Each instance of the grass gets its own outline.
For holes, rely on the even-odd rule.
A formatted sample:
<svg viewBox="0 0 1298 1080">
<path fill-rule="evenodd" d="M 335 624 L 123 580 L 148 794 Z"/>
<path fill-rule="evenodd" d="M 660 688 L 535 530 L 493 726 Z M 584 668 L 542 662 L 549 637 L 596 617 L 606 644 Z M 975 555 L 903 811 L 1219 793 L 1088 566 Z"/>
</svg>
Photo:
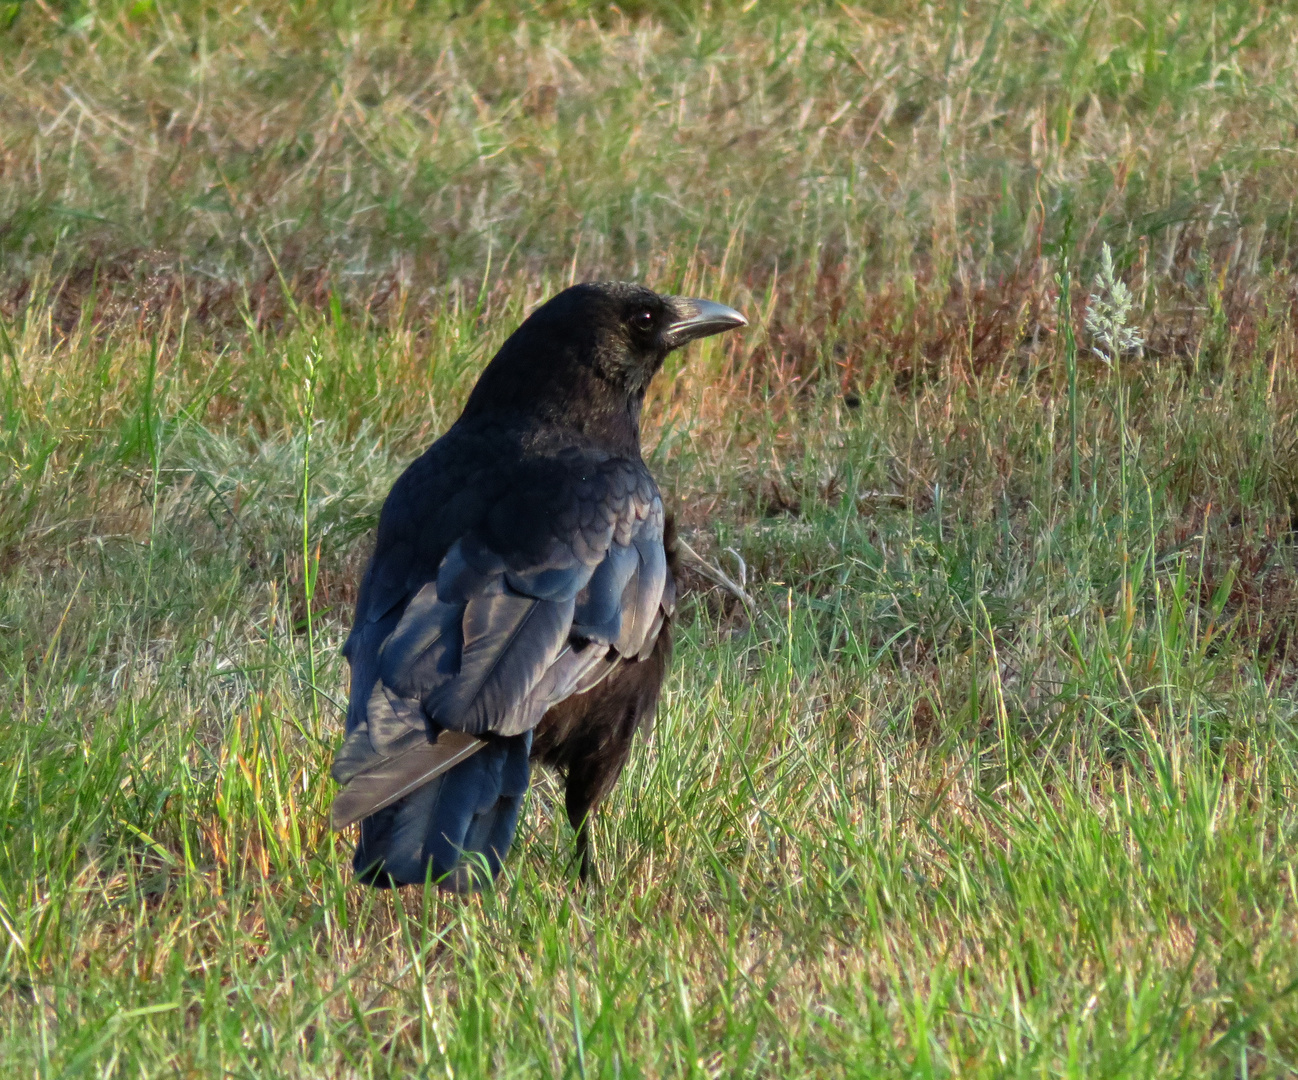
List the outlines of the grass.
<svg viewBox="0 0 1298 1080">
<path fill-rule="evenodd" d="M 7 1077 L 550 1076 L 1283 1077 L 1298 1071 L 1298 794 L 1296 246 L 1298 11 L 1292 4 L 1112 0 L 903 5 L 370 3 L 26 2 L 0 5 L 0 818 L 0 1062 Z M 451 421 L 484 361 L 531 305 L 575 278 L 627 276 L 742 306 L 752 328 L 674 357 L 646 409 L 648 454 L 692 547 L 677 658 L 652 741 L 641 746 L 594 830 L 603 886 L 578 889 L 557 786 L 541 778 L 498 891 L 469 901 L 367 892 L 350 882 L 349 843 L 325 828 L 347 675 L 338 655 L 379 503 L 405 463 Z M 1106 330 L 1100 319 L 1105 244 L 1132 307 Z"/>
</svg>

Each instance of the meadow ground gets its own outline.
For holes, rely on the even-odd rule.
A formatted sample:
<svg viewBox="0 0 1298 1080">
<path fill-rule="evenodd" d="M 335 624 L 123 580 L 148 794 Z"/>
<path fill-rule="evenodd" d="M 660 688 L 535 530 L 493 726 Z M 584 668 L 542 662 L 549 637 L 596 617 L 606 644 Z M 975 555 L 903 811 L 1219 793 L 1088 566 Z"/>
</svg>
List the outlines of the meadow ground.
<svg viewBox="0 0 1298 1080">
<path fill-rule="evenodd" d="M 715 5 L 273 0 L 19 0 L 0 3 L 0 1064 L 4 1077 L 1291 1076 L 1298 1067 L 1298 426 L 1298 221 L 1298 6 L 1209 0 Z M 450 422 L 484 360 L 529 307 L 573 279 L 627 277 L 741 306 L 752 327 L 673 357 L 647 408 L 646 449 L 692 549 L 676 664 L 652 741 L 640 747 L 595 830 L 602 885 L 577 889 L 556 784 L 541 778 L 498 892 L 468 901 L 358 889 L 325 819 L 347 675 L 338 654 L 380 498 L 406 461 Z"/>
</svg>

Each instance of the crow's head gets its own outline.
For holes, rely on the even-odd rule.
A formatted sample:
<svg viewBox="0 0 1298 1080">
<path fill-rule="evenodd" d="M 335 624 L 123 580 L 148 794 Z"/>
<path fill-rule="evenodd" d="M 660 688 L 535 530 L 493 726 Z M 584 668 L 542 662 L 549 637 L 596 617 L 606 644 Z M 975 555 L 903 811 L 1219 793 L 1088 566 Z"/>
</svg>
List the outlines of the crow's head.
<svg viewBox="0 0 1298 1080">
<path fill-rule="evenodd" d="M 691 341 L 747 324 L 743 314 L 713 301 L 659 294 L 633 282 L 581 283 L 562 291 L 531 314 L 504 344 L 480 378 L 464 414 L 494 410 L 522 411 L 554 422 L 598 433 L 610 424 L 615 428 L 625 427 L 624 418 L 629 418 L 638 430 L 639 409 L 647 386 L 670 352 Z"/>
<path fill-rule="evenodd" d="M 563 291 L 533 313 L 517 332 L 531 343 L 538 333 L 545 342 L 563 343 L 579 362 L 596 370 L 609 383 L 633 394 L 642 394 L 670 352 L 694 340 L 747 324 L 745 317 L 733 309 L 709 300 L 661 295 L 636 283 L 582 283 Z"/>
</svg>

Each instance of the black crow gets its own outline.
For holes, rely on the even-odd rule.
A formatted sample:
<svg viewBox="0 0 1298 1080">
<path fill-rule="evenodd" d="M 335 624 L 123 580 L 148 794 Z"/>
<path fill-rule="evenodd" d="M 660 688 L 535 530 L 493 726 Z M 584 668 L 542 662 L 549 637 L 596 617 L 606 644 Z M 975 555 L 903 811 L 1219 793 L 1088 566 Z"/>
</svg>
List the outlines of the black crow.
<svg viewBox="0 0 1298 1080">
<path fill-rule="evenodd" d="M 657 486 L 641 457 L 639 422 L 644 392 L 669 353 L 689 341 L 747 324 L 740 313 L 712 301 L 665 296 L 633 283 L 586 283 L 565 290 L 528 316 L 483 371 L 458 421 L 397 479 L 382 508 L 375 551 L 361 585 L 353 627 L 343 650 L 352 670 L 347 732 L 331 772 L 342 788 L 332 806 L 334 828 L 362 822 L 353 865 L 366 882 L 382 886 L 436 881 L 446 889 L 471 890 L 496 875 L 512 841 L 534 757 L 566 773 L 566 810 L 577 833 L 583 879 L 589 873 L 588 817 L 621 773 L 636 729 L 654 712 L 671 651 L 675 538 Z"/>
</svg>

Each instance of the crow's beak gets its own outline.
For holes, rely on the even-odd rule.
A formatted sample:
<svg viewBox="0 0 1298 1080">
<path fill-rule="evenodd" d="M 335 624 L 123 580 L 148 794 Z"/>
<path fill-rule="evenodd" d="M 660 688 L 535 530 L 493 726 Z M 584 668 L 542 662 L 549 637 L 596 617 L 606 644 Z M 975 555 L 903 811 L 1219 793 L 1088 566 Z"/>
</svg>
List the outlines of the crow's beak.
<svg viewBox="0 0 1298 1080">
<path fill-rule="evenodd" d="M 747 325 L 747 319 L 739 312 L 725 305 L 704 299 L 681 297 L 673 297 L 670 302 L 678 318 L 667 326 L 665 336 L 670 348 L 675 349 L 691 341 L 738 327 Z"/>
</svg>

